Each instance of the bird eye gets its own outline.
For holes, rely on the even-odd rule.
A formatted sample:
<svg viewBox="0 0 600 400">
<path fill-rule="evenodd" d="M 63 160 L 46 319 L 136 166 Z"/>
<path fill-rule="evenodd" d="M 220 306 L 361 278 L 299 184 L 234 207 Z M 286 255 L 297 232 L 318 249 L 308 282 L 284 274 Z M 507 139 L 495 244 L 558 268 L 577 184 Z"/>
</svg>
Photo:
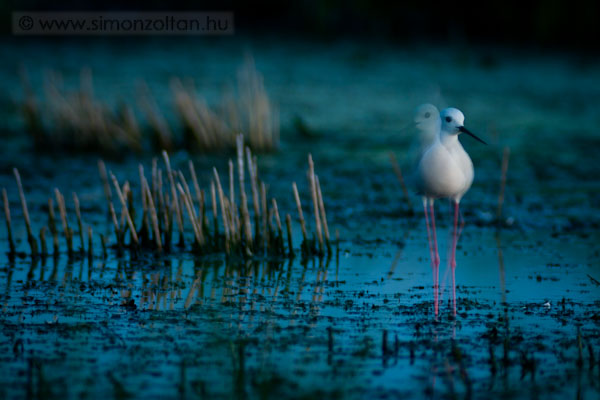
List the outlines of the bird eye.
<svg viewBox="0 0 600 400">
<path fill-rule="evenodd" d="M 426 112 L 424 115 L 425 118 L 429 118 L 431 114 L 429 113 L 431 112 Z"/>
<path fill-rule="evenodd" d="M 452 118 L 449 116 L 448 115 L 445 119 L 447 123 L 448 121 L 448 123 L 452 121 Z"/>
</svg>

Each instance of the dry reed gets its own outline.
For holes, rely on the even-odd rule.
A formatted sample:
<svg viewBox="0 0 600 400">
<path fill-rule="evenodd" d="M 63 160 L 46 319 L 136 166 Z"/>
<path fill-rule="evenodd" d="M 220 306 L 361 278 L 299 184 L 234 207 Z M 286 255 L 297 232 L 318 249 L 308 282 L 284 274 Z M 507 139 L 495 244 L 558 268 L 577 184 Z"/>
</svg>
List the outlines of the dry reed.
<svg viewBox="0 0 600 400">
<path fill-rule="evenodd" d="M 229 257 L 294 257 L 292 217 L 285 213 L 285 233 L 278 201 L 273 197 L 267 203 L 268 185 L 258 178 L 257 160 L 239 135 L 237 141 L 237 159 L 228 163 L 228 192 L 226 196 L 217 168 L 213 168 L 210 182 L 212 206 L 205 211 L 205 196 L 192 162 L 188 161 L 192 188 L 181 170 L 172 168 L 168 155 L 164 152 L 163 159 L 169 183 L 163 187 L 162 171 L 154 159 L 152 165 L 152 184 L 145 178 L 143 165 L 139 166 L 140 190 L 135 193 L 127 180 L 121 185 L 114 173 L 108 171 L 101 160 L 98 165 L 111 223 L 114 229 L 117 254 L 121 256 L 123 249 L 129 249 L 135 254 L 144 249 L 152 249 L 161 252 L 171 250 L 169 245 L 174 219 L 178 225 L 182 244 L 185 232 L 193 231 L 191 249 L 194 253 L 201 254 L 224 251 Z M 314 170 L 314 163 L 309 155 L 309 194 L 312 201 L 316 232 L 309 238 L 297 184 L 293 183 L 293 193 L 302 230 L 301 251 L 303 258 L 331 254 L 329 230 L 319 179 Z M 87 253 L 90 263 L 94 256 L 92 227 L 84 225 L 79 197 L 73 192 L 73 202 L 79 231 L 78 235 L 81 242 L 81 254 Z M 54 210 L 54 201 L 51 197 L 48 201 L 48 225 L 40 230 L 39 237 L 43 254 L 48 254 L 45 237 L 47 229 L 52 233 L 54 255 L 59 254 L 58 222 Z M 73 231 L 70 226 L 64 196 L 56 187 L 54 193 L 69 256 L 73 256 Z M 28 236 L 33 236 L 25 196 L 18 173 L 15 169 Z M 7 222 L 9 242 L 13 242 L 10 208 L 7 192 L 3 190 L 4 209 Z M 102 257 L 106 257 L 108 245 L 107 238 L 101 234 Z M 247 185 L 253 194 L 253 212 L 248 207 Z M 118 215 L 112 201 L 112 191 L 122 207 Z M 32 256 L 38 254 L 36 238 L 30 240 Z M 208 221 L 211 211 L 214 225 L 210 227 Z M 136 214 L 136 207 L 141 202 L 142 212 Z M 247 167 L 249 178 L 247 183 L 245 176 Z M 106 182 L 112 182 L 112 188 L 106 186 Z M 87 249 L 84 248 L 87 234 Z M 11 253 L 15 252 L 13 243 Z"/>
<path fill-rule="evenodd" d="M 73 254 L 73 245 L 72 240 L 73 234 L 72 230 L 69 226 L 67 216 L 66 207 L 63 195 L 61 193 L 56 187 L 55 190 L 55 194 L 57 202 L 57 206 L 58 206 L 63 228 L 64 235 L 66 240 L 68 253 L 70 258 Z"/>
<path fill-rule="evenodd" d="M 411 205 L 409 193 L 407 188 L 405 182 L 400 166 L 394 153 L 390 152 L 389 154 L 390 160 L 395 174 L 401 186 L 402 191 L 404 199 L 406 203 L 408 210 L 412 210 Z"/>
<path fill-rule="evenodd" d="M 45 76 L 43 84 L 44 96 L 42 101 L 38 100 L 32 90 L 24 73 L 22 77 L 23 85 L 26 95 L 23 111 L 28 130 L 36 146 L 43 150 L 58 148 L 69 150 L 100 152 L 108 153 L 124 149 L 137 151 L 141 150 L 141 133 L 134 113 L 130 106 L 125 104 L 115 109 L 96 99 L 94 95 L 92 74 L 90 70 L 83 68 L 80 73 L 80 82 L 79 87 L 72 91 L 65 91 L 62 87 L 62 79 L 58 73 L 50 73 Z"/>
<path fill-rule="evenodd" d="M 58 230 L 56 226 L 56 221 L 53 202 L 52 198 L 48 198 L 48 222 L 49 228 L 53 238 L 53 254 L 58 255 L 59 247 Z"/>
<path fill-rule="evenodd" d="M 84 252 L 85 249 L 84 240 L 83 226 L 80 209 L 80 205 L 79 200 L 75 192 L 72 193 L 73 198 L 76 215 L 77 218 L 79 234 L 81 247 L 80 252 Z"/>
<path fill-rule="evenodd" d="M 323 250 L 323 239 L 321 223 L 320 215 L 320 211 L 318 202 L 318 198 L 316 182 L 314 171 L 314 165 L 311 154 L 308 155 L 309 173 L 309 180 L 313 205 L 313 211 L 315 219 L 315 224 L 317 236 L 319 243 L 319 251 L 322 252 Z"/>
<path fill-rule="evenodd" d="M 32 256 L 37 256 L 38 252 L 38 248 L 36 239 L 32 232 L 32 229 L 26 199 L 22 185 L 20 175 L 18 169 L 14 168 L 13 171 L 17 184 L 21 203 L 23 211 L 23 215 L 25 220 L 28 241 L 29 243 Z"/>
<path fill-rule="evenodd" d="M 12 224 L 11 220 L 10 207 L 6 190 L 4 187 L 2 191 L 4 210 L 6 224 L 7 232 L 7 237 L 9 244 L 9 255 L 12 256 L 15 254 L 16 250 L 13 237 L 12 230 Z"/>
</svg>

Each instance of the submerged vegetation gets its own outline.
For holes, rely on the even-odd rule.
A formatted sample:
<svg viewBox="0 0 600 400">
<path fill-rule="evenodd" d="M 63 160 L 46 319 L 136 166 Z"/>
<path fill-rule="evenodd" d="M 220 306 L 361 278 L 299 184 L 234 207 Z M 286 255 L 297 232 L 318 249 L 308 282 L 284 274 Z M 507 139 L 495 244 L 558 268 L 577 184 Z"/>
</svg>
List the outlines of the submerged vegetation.
<svg viewBox="0 0 600 400">
<path fill-rule="evenodd" d="M 22 70 L 21 77 L 25 96 L 20 108 L 26 125 L 26 129 L 37 149 L 42 150 L 56 149 L 74 152 L 78 151 L 99 153 L 109 155 L 126 151 L 139 153 L 147 149 L 172 151 L 181 148 L 191 151 L 213 151 L 235 149 L 237 135 L 243 132 L 246 143 L 255 151 L 262 152 L 275 150 L 279 143 L 279 124 L 278 111 L 266 92 L 262 75 L 257 71 L 253 60 L 249 58 L 238 70 L 237 87 L 224 92 L 219 105 L 210 107 L 207 101 L 197 93 L 192 81 L 175 78 L 171 79 L 172 104 L 180 120 L 179 124 L 172 125 L 155 100 L 145 81 L 139 83 L 137 107 L 121 101 L 116 108 L 98 99 L 94 94 L 92 71 L 88 69 L 81 69 L 79 89 L 67 90 L 59 73 L 53 72 L 45 74 L 43 86 L 43 99 L 37 96 L 26 73 Z M 179 128 L 182 134 L 175 134 Z"/>
<path fill-rule="evenodd" d="M 139 164 L 139 181 L 136 194 L 130 182 L 121 183 L 113 172 L 107 170 L 103 161 L 97 162 L 104 189 L 109 217 L 114 230 L 114 246 L 120 255 L 126 248 L 136 254 L 143 250 L 169 252 L 176 246 L 184 248 L 187 241 L 192 252 L 202 254 L 223 252 L 230 256 L 245 258 L 260 257 L 294 257 L 292 230 L 292 216 L 288 213 L 282 219 L 276 198 L 268 198 L 268 185 L 260 179 L 256 158 L 245 144 L 243 135 L 237 135 L 237 160 L 229 160 L 228 179 L 222 180 L 217 168 L 213 168 L 209 192 L 199 185 L 193 161 L 188 161 L 189 175 L 180 170 L 173 170 L 167 151 L 162 152 L 164 167 L 160 167 L 157 157 L 153 159 L 150 176 L 146 177 L 143 164 Z M 295 182 L 291 184 L 303 237 L 300 249 L 302 258 L 332 254 L 331 238 L 319 179 L 315 172 L 313 159 L 308 155 L 308 176 L 315 230 L 315 234 L 309 234 L 299 193 Z M 27 239 L 32 257 L 50 254 L 44 234 L 49 230 L 52 236 L 54 255 L 59 252 L 59 236 L 54 206 L 56 200 L 69 257 L 74 255 L 74 230 L 69 225 L 65 198 L 57 187 L 54 191 L 54 198 L 48 198 L 48 229 L 44 226 L 39 233 L 39 243 L 31 227 L 26 198 L 18 171 L 15 167 L 14 172 L 27 230 Z M 87 235 L 88 256 L 92 257 L 93 232 L 91 227 L 84 231 L 78 196 L 72 193 L 81 253 L 85 253 Z M 11 258 L 16 254 L 8 196 L 3 188 L 4 210 Z M 104 257 L 109 240 L 100 234 Z M 193 239 L 186 238 L 185 233 L 190 226 L 193 233 Z M 246 192 L 250 187 L 250 197 Z"/>
</svg>

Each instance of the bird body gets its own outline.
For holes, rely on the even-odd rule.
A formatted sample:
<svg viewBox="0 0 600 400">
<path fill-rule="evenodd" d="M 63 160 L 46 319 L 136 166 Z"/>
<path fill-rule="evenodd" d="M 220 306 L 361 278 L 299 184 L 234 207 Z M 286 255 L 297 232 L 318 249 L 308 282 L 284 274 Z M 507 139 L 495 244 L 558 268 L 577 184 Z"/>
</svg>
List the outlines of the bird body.
<svg viewBox="0 0 600 400">
<path fill-rule="evenodd" d="M 474 171 L 472 161 L 458 140 L 457 136 L 452 136 L 442 133 L 443 136 L 436 139 L 424 153 L 419 163 L 418 170 L 418 179 L 417 181 L 419 192 L 429 199 L 446 198 L 450 198 L 459 203 L 462 197 L 469 189 L 473 181 L 474 175 Z"/>
<path fill-rule="evenodd" d="M 470 158 L 458 139 L 458 135 L 463 132 L 473 135 L 463 127 L 464 117 L 460 111 L 454 108 L 449 108 L 442 111 L 441 116 L 441 125 L 437 136 L 422 156 L 417 169 L 417 185 L 419 192 L 425 197 L 431 200 L 439 198 L 450 198 L 458 203 L 471 186 L 474 176 L 474 168 Z"/>
</svg>

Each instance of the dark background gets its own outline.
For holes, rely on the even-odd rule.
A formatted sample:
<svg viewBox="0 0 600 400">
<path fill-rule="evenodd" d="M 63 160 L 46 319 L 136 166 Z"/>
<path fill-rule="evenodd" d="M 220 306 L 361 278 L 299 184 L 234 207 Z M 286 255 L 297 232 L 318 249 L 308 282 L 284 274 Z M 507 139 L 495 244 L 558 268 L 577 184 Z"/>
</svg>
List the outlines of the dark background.
<svg viewBox="0 0 600 400">
<path fill-rule="evenodd" d="M 62 0 L 51 2 L 36 0 L 9 0 L 0 2 L 3 34 L 10 34 L 10 12 L 16 10 L 55 11 L 104 10 L 108 11 L 131 10 L 185 10 L 206 11 L 213 10 L 234 11 L 236 34 L 272 34 L 302 37 L 306 39 L 325 40 L 348 38 L 376 39 L 394 43 L 401 43 L 419 40 L 468 44 L 489 44 L 525 48 L 554 49 L 581 52 L 600 49 L 600 2 L 596 0 L 568 1 L 532 1 L 510 2 L 502 0 L 481 1 L 462 4 L 455 2 L 437 2 L 418 0 L 401 1 L 335 0 L 318 1 L 314 0 L 286 1 L 276 0 L 258 1 L 207 1 L 175 0 L 167 2 L 153 0 L 125 2 L 111 0 L 82 2 L 73 0 Z"/>
</svg>

